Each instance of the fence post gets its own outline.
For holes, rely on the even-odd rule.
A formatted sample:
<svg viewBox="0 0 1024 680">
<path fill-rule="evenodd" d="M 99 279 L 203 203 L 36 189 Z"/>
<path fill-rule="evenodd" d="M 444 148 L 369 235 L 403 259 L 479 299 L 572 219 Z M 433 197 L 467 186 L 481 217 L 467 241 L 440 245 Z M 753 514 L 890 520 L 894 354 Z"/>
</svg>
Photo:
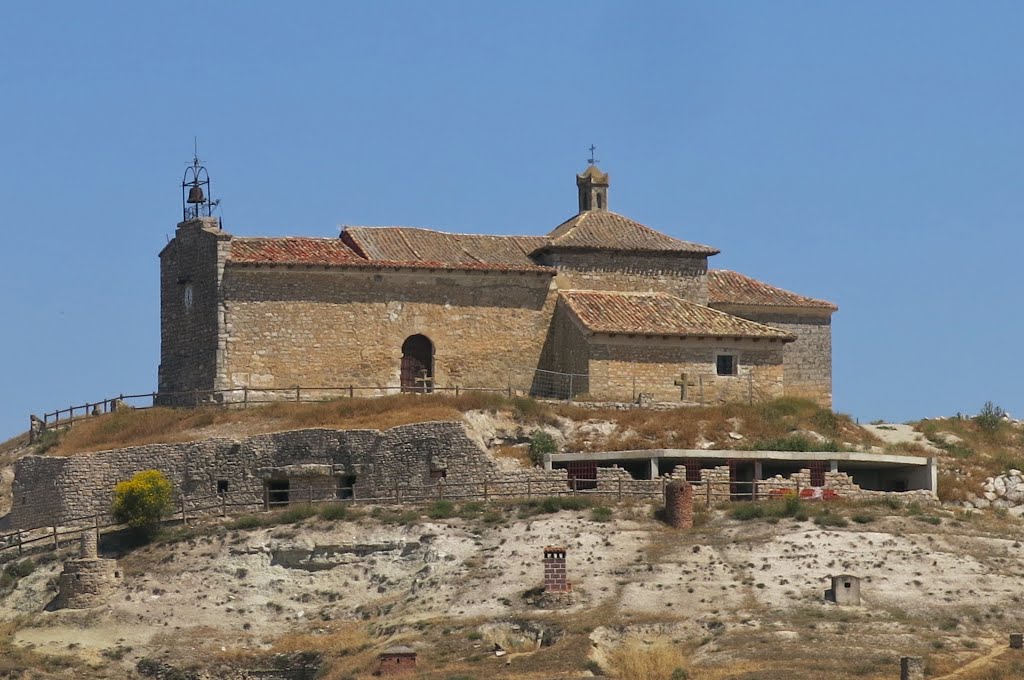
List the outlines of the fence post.
<svg viewBox="0 0 1024 680">
<path fill-rule="evenodd" d="M 527 499 L 531 499 L 532 497 L 531 480 L 527 478 Z"/>
<path fill-rule="evenodd" d="M 569 388 L 567 398 L 568 401 L 572 401 L 573 397 L 573 375 L 569 373 Z"/>
<path fill-rule="evenodd" d="M 354 386 L 350 384 L 349 389 L 349 398 L 353 398 L 354 396 Z"/>
<path fill-rule="evenodd" d="M 263 491 L 264 511 L 269 511 L 269 488 L 265 483 Z"/>
<path fill-rule="evenodd" d="M 59 544 L 58 531 L 57 526 L 53 526 L 53 530 L 54 550 L 57 551 L 59 550 Z"/>
<path fill-rule="evenodd" d="M 199 391 L 196 387 L 193 392 L 193 405 L 194 407 L 198 407 L 199 403 Z"/>
<path fill-rule="evenodd" d="M 488 499 L 488 488 L 487 481 L 486 477 L 483 481 L 483 497 L 485 501 L 485 503 Z"/>
<path fill-rule="evenodd" d="M 752 387 L 752 374 L 748 372 L 748 404 L 753 404 Z"/>
<path fill-rule="evenodd" d="M 243 388 L 243 408 L 247 408 L 248 404 L 248 387 L 246 386 L 244 387 Z"/>
<path fill-rule="evenodd" d="M 181 499 L 181 513 L 182 521 L 183 525 L 187 525 L 186 502 L 184 496 Z"/>
<path fill-rule="evenodd" d="M 221 495 L 220 499 L 221 501 L 221 516 L 224 517 L 226 516 L 226 501 L 227 493 Z"/>
<path fill-rule="evenodd" d="M 706 502 L 706 507 L 709 508 L 711 507 L 711 484 L 709 480 L 705 480 Z"/>
<path fill-rule="evenodd" d="M 300 389 L 302 389 L 298 386 L 297 385 L 295 389 L 296 391 L 296 401 L 297 403 L 301 401 L 300 393 Z"/>
<path fill-rule="evenodd" d="M 702 406 L 704 406 L 705 402 L 704 388 L 703 383 L 703 376 L 699 374 L 698 379 L 699 386 L 700 404 Z"/>
<path fill-rule="evenodd" d="M 23 542 L 22 533 L 21 529 L 18 529 L 17 532 L 18 548 L 18 552 L 19 556 L 23 554 Z"/>
<path fill-rule="evenodd" d="M 94 516 L 94 528 L 96 540 L 97 548 L 98 548 L 100 541 L 100 534 L 99 513 L 97 512 Z"/>
<path fill-rule="evenodd" d="M 623 492 L 622 487 L 622 478 L 618 477 L 617 481 L 618 491 L 617 498 L 620 503 L 622 500 L 622 496 Z"/>
</svg>

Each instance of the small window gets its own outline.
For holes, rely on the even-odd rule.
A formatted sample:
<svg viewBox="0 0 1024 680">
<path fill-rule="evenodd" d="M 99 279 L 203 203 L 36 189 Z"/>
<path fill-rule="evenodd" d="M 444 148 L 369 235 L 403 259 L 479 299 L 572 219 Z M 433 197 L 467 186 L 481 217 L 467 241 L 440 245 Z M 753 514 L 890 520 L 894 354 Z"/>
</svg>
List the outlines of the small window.
<svg viewBox="0 0 1024 680">
<path fill-rule="evenodd" d="M 227 493 L 229 489 L 229 484 L 228 480 L 221 479 L 217 481 L 217 494 L 222 495 Z"/>
<path fill-rule="evenodd" d="M 596 197 L 597 204 L 597 208 L 599 209 L 603 209 L 603 198 L 602 194 L 598 193 Z"/>
<path fill-rule="evenodd" d="M 721 376 L 729 376 L 737 374 L 737 363 L 735 355 L 727 354 L 720 354 L 716 356 L 716 364 L 717 374 Z"/>
<path fill-rule="evenodd" d="M 844 582 L 844 587 L 847 588 L 851 588 L 851 584 L 850 582 L 846 582 L 845 584 Z"/>
</svg>

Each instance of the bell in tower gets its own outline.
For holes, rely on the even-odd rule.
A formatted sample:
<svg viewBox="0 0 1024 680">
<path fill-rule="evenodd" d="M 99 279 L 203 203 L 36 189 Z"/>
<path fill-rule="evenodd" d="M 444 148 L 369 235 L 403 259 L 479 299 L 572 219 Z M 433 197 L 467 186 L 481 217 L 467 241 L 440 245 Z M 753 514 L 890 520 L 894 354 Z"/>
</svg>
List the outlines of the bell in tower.
<svg viewBox="0 0 1024 680">
<path fill-rule="evenodd" d="M 608 197 L 609 175 L 599 170 L 593 156 L 595 147 L 590 145 L 591 157 L 588 161 L 588 168 L 581 174 L 577 175 L 577 183 L 579 195 L 579 212 L 592 211 L 603 211 L 608 209 Z"/>
<path fill-rule="evenodd" d="M 208 173 L 198 157 L 194 156 L 191 166 L 186 168 L 182 184 L 183 214 L 183 221 L 188 221 L 203 217 L 212 217 L 212 210 L 216 203 L 209 198 L 210 182 Z"/>
</svg>

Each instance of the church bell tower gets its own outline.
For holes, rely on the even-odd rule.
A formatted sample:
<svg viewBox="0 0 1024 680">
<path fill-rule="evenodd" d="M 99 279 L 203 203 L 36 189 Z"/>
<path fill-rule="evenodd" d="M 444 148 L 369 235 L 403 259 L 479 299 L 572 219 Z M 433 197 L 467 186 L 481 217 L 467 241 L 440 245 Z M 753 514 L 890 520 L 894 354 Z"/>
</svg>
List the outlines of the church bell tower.
<svg viewBox="0 0 1024 680">
<path fill-rule="evenodd" d="M 591 156 L 588 160 L 588 168 L 581 174 L 577 175 L 577 181 L 579 200 L 579 212 L 592 211 L 603 211 L 608 209 L 608 198 L 609 174 L 600 171 L 593 156 L 595 147 L 590 145 Z"/>
</svg>

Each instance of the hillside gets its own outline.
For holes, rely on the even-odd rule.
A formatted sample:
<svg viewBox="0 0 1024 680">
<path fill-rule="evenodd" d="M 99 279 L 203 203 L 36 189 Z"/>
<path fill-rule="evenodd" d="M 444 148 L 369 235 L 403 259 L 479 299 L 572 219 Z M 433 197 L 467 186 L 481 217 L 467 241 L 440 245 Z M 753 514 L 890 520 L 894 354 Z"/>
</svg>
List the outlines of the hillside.
<svg viewBox="0 0 1024 680">
<path fill-rule="evenodd" d="M 0 597 L 1 644 L 0 677 L 19 677 L 15 668 L 47 669 L 35 677 L 120 678 L 164 664 L 165 677 L 228 677 L 228 670 L 288 664 L 297 652 L 322 654 L 325 678 L 366 678 L 375 667 L 375 655 L 396 641 L 418 649 L 422 678 L 577 678 L 597 673 L 619 678 L 665 680 L 678 667 L 692 680 L 890 679 L 901 655 L 925 656 L 931 677 L 939 677 L 1006 645 L 1006 634 L 1020 628 L 1020 581 L 1024 574 L 1021 522 L 1012 519 L 890 505 L 807 505 L 793 518 L 779 505 L 768 519 L 742 521 L 744 505 L 699 515 L 696 529 L 676 533 L 654 520 L 652 505 L 620 505 L 608 510 L 557 510 L 559 503 L 523 505 L 437 504 L 420 510 L 376 508 L 316 516 L 299 507 L 277 515 L 218 521 L 169 531 L 156 545 L 130 550 L 113 538 L 103 541 L 104 553 L 119 556 L 126 580 L 125 593 L 98 610 L 45 612 L 61 564 L 43 558 Z M 542 546 L 564 543 L 576 599 L 569 609 L 543 610 L 537 604 Z M 828 575 L 842 572 L 862 576 L 863 606 L 841 607 L 821 602 Z M 1007 652 L 978 675 L 956 676 L 989 680 L 1022 677 L 1024 656 Z M 665 672 L 631 670 L 633 664 L 657 662 Z M 500 658 L 493 653 L 495 641 L 510 653 Z"/>
<path fill-rule="evenodd" d="M 529 465 L 528 442 L 543 428 L 566 451 L 653 447 L 847 449 L 938 456 L 943 506 L 876 502 L 726 504 L 698 513 L 696 529 L 674 532 L 657 520 L 658 506 L 635 502 L 596 508 L 589 499 L 552 499 L 518 503 L 438 503 L 428 506 L 295 507 L 279 512 L 168 527 L 153 546 L 136 547 L 127 535 L 105 535 L 100 551 L 120 560 L 125 589 L 103 608 L 81 611 L 49 611 L 62 562 L 46 552 L 5 562 L 0 580 L 0 678 L 245 678 L 240 669 L 294 668 L 304 660 L 323 668 L 321 677 L 337 680 L 371 677 L 378 653 L 396 642 L 416 648 L 421 662 L 417 677 L 432 680 L 610 677 L 638 680 L 893 679 L 901 655 L 925 656 L 930 678 L 953 677 L 968 680 L 1024 678 L 1024 655 L 1003 652 L 1008 632 L 1019 632 L 1024 530 L 1020 508 L 974 511 L 962 505 L 992 475 L 1021 466 L 1024 439 L 1020 423 L 1002 417 L 934 419 L 908 424 L 860 424 L 801 400 L 659 411 L 594 408 L 483 395 L 454 398 L 405 396 L 386 399 L 274 405 L 247 410 L 133 410 L 91 419 L 31 447 L 22 437 L 0 445 L 0 516 L 10 507 L 10 463 L 29 452 L 63 455 L 143 443 L 193 441 L 213 436 L 235 437 L 304 427 L 379 428 L 432 420 L 462 420 L 471 436 L 507 466 Z M 539 592 L 543 546 L 564 544 L 576 598 L 568 609 L 546 609 Z M 862 577 L 863 606 L 839 607 L 821 602 L 828 576 L 841 573 Z M 495 642 L 509 653 L 495 656 Z"/>
</svg>

